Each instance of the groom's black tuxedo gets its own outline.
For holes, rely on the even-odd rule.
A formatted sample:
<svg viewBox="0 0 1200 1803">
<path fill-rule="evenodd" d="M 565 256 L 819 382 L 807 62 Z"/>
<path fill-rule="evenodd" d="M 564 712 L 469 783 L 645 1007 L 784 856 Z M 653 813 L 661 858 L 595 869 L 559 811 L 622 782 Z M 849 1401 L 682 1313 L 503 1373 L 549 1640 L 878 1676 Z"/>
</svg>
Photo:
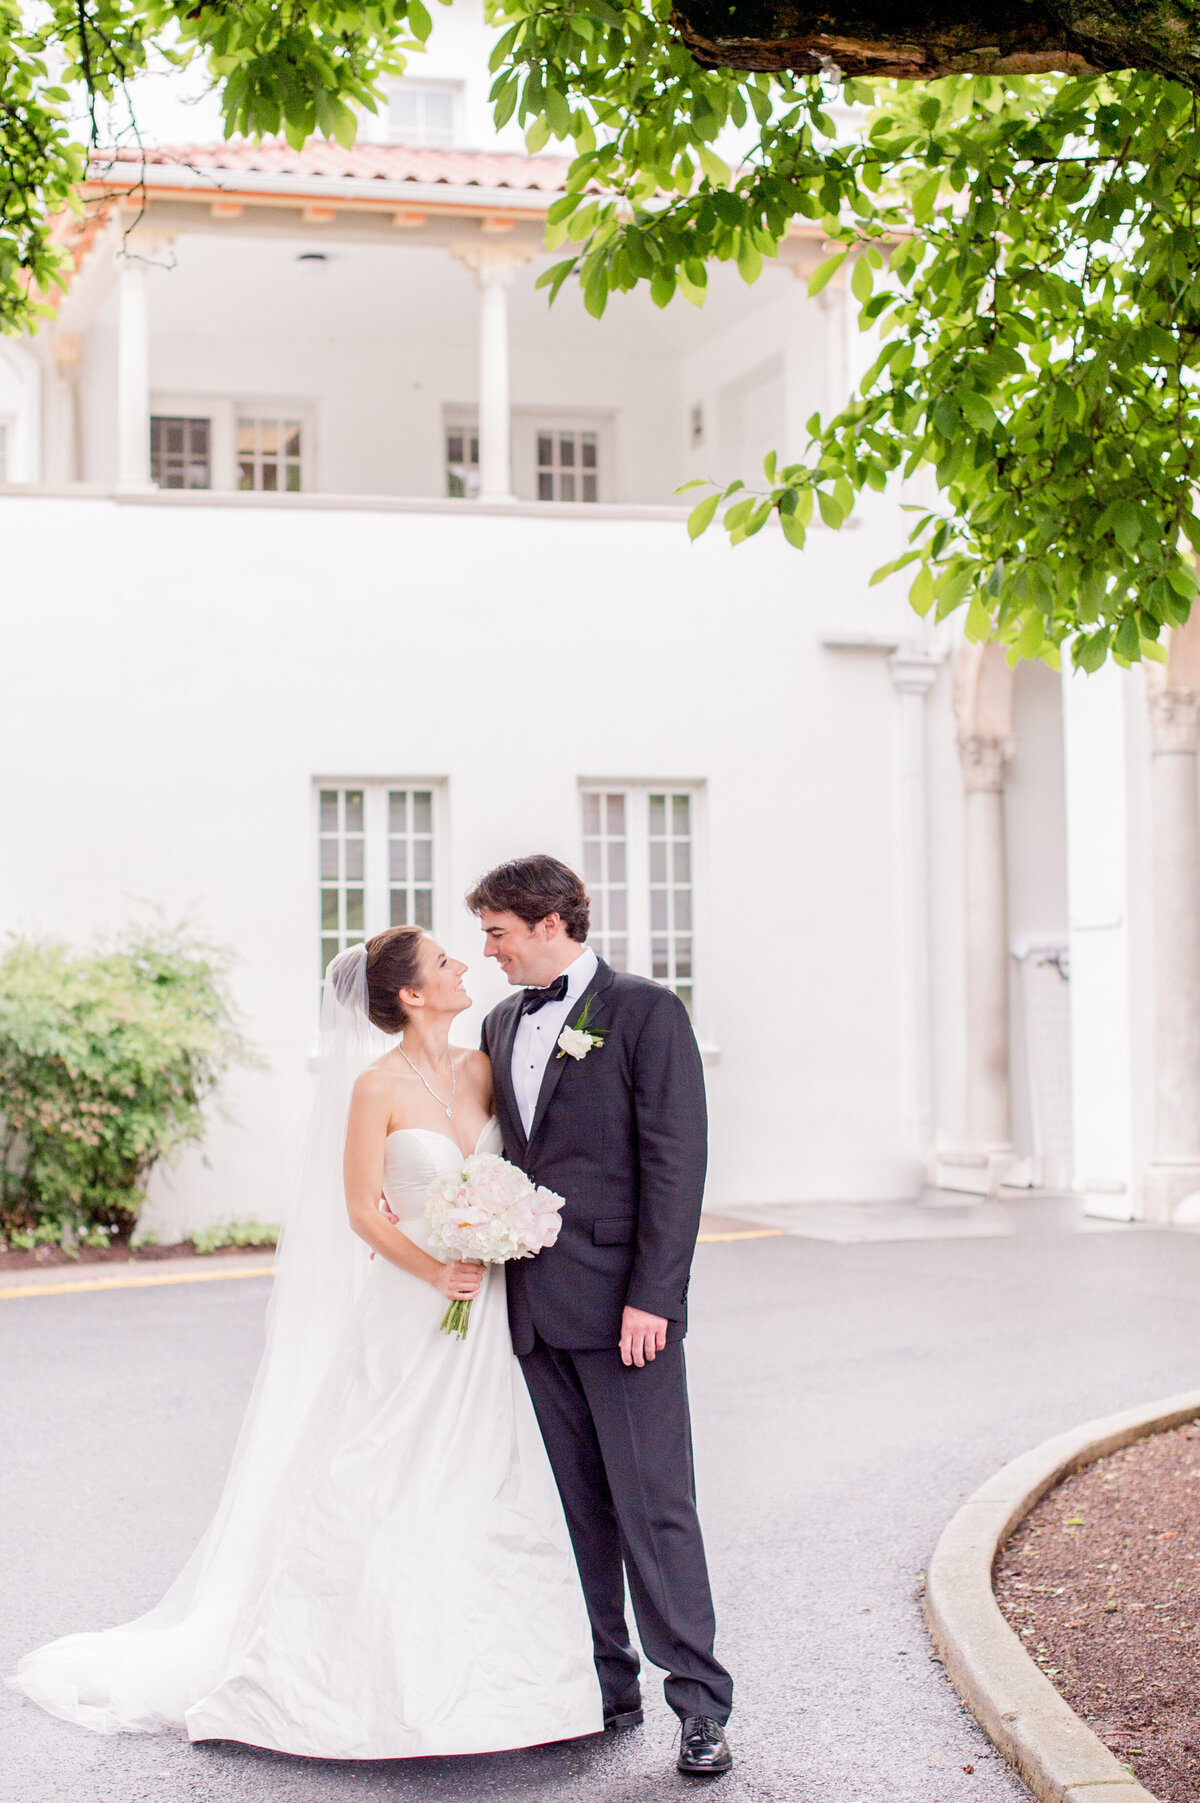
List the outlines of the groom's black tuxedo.
<svg viewBox="0 0 1200 1803">
<path fill-rule="evenodd" d="M 558 1242 L 533 1260 L 511 1261 L 507 1268 L 510 1322 L 515 1351 L 528 1354 L 538 1334 L 548 1345 L 577 1351 L 616 1347 L 626 1304 L 667 1318 L 669 1341 L 685 1333 L 688 1278 L 699 1222 L 706 1166 L 707 1132 L 703 1072 L 694 1034 L 683 1003 L 657 983 L 616 971 L 602 961 L 571 1016 L 573 1022 L 590 999 L 589 1025 L 605 1033 L 604 1043 L 580 1060 L 550 1055 L 527 1141 L 510 1080 L 512 1049 L 521 1014 L 521 990 L 498 1005 L 485 1020 L 482 1043 L 491 1058 L 496 1102 L 506 1155 L 540 1184 L 567 1198 Z"/>
<path fill-rule="evenodd" d="M 638 1665 L 625 1622 L 626 1575 L 646 1655 L 667 1674 L 666 1698 L 679 1715 L 728 1718 L 732 1683 L 713 1653 L 714 1619 L 695 1500 L 683 1347 L 689 1274 L 698 1228 L 706 1164 L 707 1128 L 702 1064 L 683 1003 L 658 984 L 611 969 L 603 960 L 567 1018 L 575 1025 L 589 997 L 588 1026 L 604 1033 L 604 1043 L 579 1060 L 550 1055 L 528 1136 L 523 1128 L 511 1077 L 512 1049 L 522 1011 L 522 991 L 505 999 L 485 1019 L 481 1044 L 491 1059 L 496 1110 L 508 1159 L 565 1199 L 559 1239 L 551 1249 L 506 1266 L 511 1328 L 562 1498 L 592 1623 L 597 1667 L 606 1704 L 619 1714 L 636 1691 Z M 642 1368 L 623 1366 L 618 1347 L 626 1305 L 668 1319 L 668 1345 Z"/>
</svg>

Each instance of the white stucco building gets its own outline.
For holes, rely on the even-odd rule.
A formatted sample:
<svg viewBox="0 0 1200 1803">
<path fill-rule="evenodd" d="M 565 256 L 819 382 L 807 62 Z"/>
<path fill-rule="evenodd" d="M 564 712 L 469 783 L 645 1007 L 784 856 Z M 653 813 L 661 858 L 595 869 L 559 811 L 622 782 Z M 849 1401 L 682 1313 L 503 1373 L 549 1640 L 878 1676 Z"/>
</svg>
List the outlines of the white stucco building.
<svg viewBox="0 0 1200 1803">
<path fill-rule="evenodd" d="M 0 531 L 4 651 L 0 726 L 0 926 L 84 938 L 153 905 L 237 948 L 237 998 L 269 1068 L 233 1077 L 204 1149 L 155 1182 L 153 1222 L 166 1233 L 216 1219 L 281 1217 L 328 951 L 397 919 L 420 919 L 472 963 L 468 1037 L 500 991 L 460 898 L 482 868 L 509 855 L 548 849 L 584 868 L 597 898 L 596 947 L 684 992 L 706 1057 L 713 1118 L 712 1204 L 909 1197 L 930 1182 L 981 1194 L 1004 1182 L 1080 1188 L 1096 1212 L 1165 1217 L 1200 1186 L 1200 896 L 1195 765 L 1200 666 L 1182 635 L 1153 694 L 1139 671 L 1066 681 L 927 628 L 906 609 L 903 582 L 868 587 L 906 530 L 896 497 L 868 500 L 841 535 L 817 529 L 799 556 L 770 528 L 735 552 L 714 534 L 690 546 L 675 488 L 692 475 L 753 477 L 766 450 L 800 453 L 809 414 L 838 405 L 861 358 L 843 289 L 806 297 L 820 242 L 798 233 L 752 289 L 722 267 L 703 310 L 618 296 L 597 323 L 570 288 L 547 310 L 541 231 L 566 165 L 489 134 L 485 30 L 458 6 L 427 61 L 355 149 L 171 143 L 172 113 L 154 114 L 164 148 L 94 168 L 73 280 L 53 322 L 27 343 L 0 340 Z"/>
</svg>

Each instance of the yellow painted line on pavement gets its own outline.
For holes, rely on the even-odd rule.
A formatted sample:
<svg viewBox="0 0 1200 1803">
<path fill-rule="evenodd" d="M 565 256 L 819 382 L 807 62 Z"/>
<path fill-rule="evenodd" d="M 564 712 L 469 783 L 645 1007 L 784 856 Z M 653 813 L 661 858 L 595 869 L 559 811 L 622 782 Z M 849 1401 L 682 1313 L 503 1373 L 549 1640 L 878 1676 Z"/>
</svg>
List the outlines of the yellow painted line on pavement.
<svg viewBox="0 0 1200 1803">
<path fill-rule="evenodd" d="M 92 1279 L 0 1287 L 0 1301 L 39 1296 L 52 1296 L 107 1290 L 220 1281 L 269 1276 L 273 1266 L 266 1264 L 249 1269 L 190 1272 L 169 1272 L 141 1273 Z M 782 1236 L 782 1229 L 759 1228 L 729 1232 L 700 1233 L 697 1243 L 720 1243 Z"/>
<path fill-rule="evenodd" d="M 760 1239 L 768 1237 L 783 1237 L 783 1230 L 777 1229 L 760 1228 L 752 1230 L 699 1234 L 697 1243 L 712 1243 Z"/>
<path fill-rule="evenodd" d="M 192 1283 L 269 1276 L 273 1266 L 265 1264 L 249 1269 L 173 1273 L 169 1272 L 118 1276 L 95 1280 L 81 1280 L 59 1283 L 35 1284 L 0 1288 L 0 1299 L 18 1299 L 35 1296 L 72 1294 L 93 1291 Z"/>
</svg>

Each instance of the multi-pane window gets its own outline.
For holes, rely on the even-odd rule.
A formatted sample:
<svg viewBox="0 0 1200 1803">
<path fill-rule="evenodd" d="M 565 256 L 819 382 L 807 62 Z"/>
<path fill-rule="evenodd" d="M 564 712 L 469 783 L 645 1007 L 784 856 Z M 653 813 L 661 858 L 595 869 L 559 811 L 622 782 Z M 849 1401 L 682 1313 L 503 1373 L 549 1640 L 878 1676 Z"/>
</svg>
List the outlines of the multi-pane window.
<svg viewBox="0 0 1200 1803">
<path fill-rule="evenodd" d="M 649 880 L 651 940 L 651 976 L 673 988 L 691 1011 L 693 972 L 693 798 L 690 792 L 651 792 L 648 797 L 649 821 Z"/>
<path fill-rule="evenodd" d="M 236 443 L 238 474 L 238 488 L 242 490 L 299 492 L 301 488 L 302 456 L 302 423 L 294 418 L 238 416 Z"/>
<path fill-rule="evenodd" d="M 446 470 L 447 496 L 454 498 L 474 498 L 479 492 L 479 436 L 477 427 L 451 424 L 446 427 Z"/>
<path fill-rule="evenodd" d="M 165 489 L 209 489 L 211 485 L 211 422 L 209 418 L 154 415 L 150 421 L 151 480 L 159 487 Z"/>
<path fill-rule="evenodd" d="M 388 868 L 389 926 L 414 924 L 429 929 L 433 921 L 433 792 L 428 789 L 389 789 L 387 796 L 388 818 Z"/>
<path fill-rule="evenodd" d="M 536 435 L 537 467 L 537 497 L 539 501 L 597 502 L 599 498 L 598 434 L 594 431 L 551 429 L 539 429 Z"/>
<path fill-rule="evenodd" d="M 388 108 L 388 131 L 393 142 L 419 146 L 448 147 L 454 143 L 457 90 L 449 85 L 442 86 L 417 82 L 403 82 L 392 92 Z"/>
<path fill-rule="evenodd" d="M 584 875 L 591 899 L 591 944 L 616 970 L 628 969 L 628 858 L 627 825 L 629 797 L 623 792 L 584 792 L 583 799 Z"/>
<path fill-rule="evenodd" d="M 319 795 L 319 859 L 321 919 L 320 968 L 322 979 L 331 960 L 350 945 L 361 943 L 365 936 L 365 809 L 363 788 L 321 788 Z"/>
<path fill-rule="evenodd" d="M 697 790 L 679 785 L 587 785 L 582 795 L 584 873 L 592 900 L 592 946 L 615 967 L 650 976 L 676 992 L 692 1014 L 695 1000 L 695 862 Z"/>
<path fill-rule="evenodd" d="M 435 882 L 436 791 L 432 785 L 400 782 L 324 783 L 317 785 L 320 919 L 320 971 L 322 979 L 331 959 L 340 951 L 394 925 L 416 925 L 431 929 L 434 920 Z"/>
</svg>

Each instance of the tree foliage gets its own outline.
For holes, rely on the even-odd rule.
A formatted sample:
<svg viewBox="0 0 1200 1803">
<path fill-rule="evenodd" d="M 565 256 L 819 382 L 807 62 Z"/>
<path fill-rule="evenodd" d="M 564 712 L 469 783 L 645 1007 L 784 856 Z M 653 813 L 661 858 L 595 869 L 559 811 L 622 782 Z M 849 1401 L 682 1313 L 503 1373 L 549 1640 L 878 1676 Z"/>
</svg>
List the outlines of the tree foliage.
<svg viewBox="0 0 1200 1803">
<path fill-rule="evenodd" d="M 673 32 L 668 0 L 492 0 L 496 122 L 519 121 L 533 152 L 559 140 L 575 151 L 565 195 L 551 206 L 548 243 L 565 254 L 543 278 L 552 297 L 572 278 L 597 317 L 612 293 L 646 285 L 655 303 L 703 302 L 711 265 L 729 261 L 752 283 L 798 219 L 816 222 L 830 249 L 811 286 L 848 279 L 875 357 L 860 390 L 834 419 L 813 418 L 803 457 L 785 468 L 768 458 L 763 488 L 711 489 L 691 514 L 694 536 L 717 518 L 738 543 L 777 518 L 788 540 L 800 546 L 815 514 L 837 527 L 862 493 L 928 470 L 907 553 L 913 605 L 939 617 L 964 605 L 973 636 L 997 635 L 1016 655 L 1055 658 L 1064 644 L 1083 668 L 1160 653 L 1161 630 L 1186 618 L 1195 586 L 1188 547 L 1200 540 L 1195 512 L 1200 316 L 1195 220 L 1200 180 L 1200 123 L 1193 91 L 1150 71 L 1039 77 L 965 77 L 877 88 L 820 77 L 701 67 Z M 431 28 L 422 0 L 363 6 L 256 0 L 81 0 L 29 9 L 0 0 L 0 180 L 0 324 L 23 328 L 52 280 L 55 253 L 46 214 L 68 203 L 83 157 L 68 128 L 70 83 L 103 100 L 145 66 L 154 46 L 176 62 L 202 55 L 221 91 L 228 132 L 353 137 L 355 117 Z M 713 147 L 730 125 L 749 135 L 752 148 L 731 170 Z M 839 98 L 856 103 L 861 131 L 837 130 L 828 109 Z"/>
<path fill-rule="evenodd" d="M 818 221 L 831 251 L 810 282 L 814 293 L 841 271 L 879 352 L 851 403 L 831 421 L 813 416 L 806 456 L 783 469 L 767 458 L 765 492 L 714 488 L 692 512 L 693 536 L 719 515 L 736 543 L 777 517 L 791 543 L 802 545 L 815 511 L 833 528 L 847 519 L 859 493 L 929 468 L 939 500 L 917 512 L 908 552 L 882 573 L 913 564 L 912 602 L 921 614 L 967 607 L 970 634 L 999 637 L 1018 656 L 1056 657 L 1065 642 L 1081 667 L 1157 654 L 1162 627 L 1184 621 L 1196 586 L 1188 548 L 1200 538 L 1193 506 L 1200 465 L 1200 322 L 1195 225 L 1200 189 L 1200 124 L 1195 93 L 1150 73 L 1026 79 L 952 78 L 930 85 L 844 86 L 841 96 L 864 107 L 862 131 L 840 136 L 827 110 L 837 91 L 828 79 L 701 69 L 648 7 L 532 0 L 498 46 L 497 113 L 528 121 L 531 145 L 570 136 L 576 151 L 567 196 L 551 210 L 551 236 L 571 252 L 544 277 L 552 292 L 574 276 L 596 315 L 612 293 L 645 282 L 660 306 L 677 294 L 701 303 L 711 263 L 732 260 L 751 282 L 797 218 Z M 755 123 L 757 144 L 738 170 L 725 170 L 711 147 L 725 126 Z"/>
<path fill-rule="evenodd" d="M 203 1104 L 232 1062 L 256 1062 L 238 1029 L 225 989 L 226 957 L 182 930 L 139 929 L 93 953 L 76 953 L 57 943 L 17 939 L 0 958 L 0 1230 L 7 1239 L 25 1232 L 68 1239 L 114 1233 L 127 1238 L 137 1220 L 148 1175 L 157 1162 L 205 1133 Z"/>
</svg>

